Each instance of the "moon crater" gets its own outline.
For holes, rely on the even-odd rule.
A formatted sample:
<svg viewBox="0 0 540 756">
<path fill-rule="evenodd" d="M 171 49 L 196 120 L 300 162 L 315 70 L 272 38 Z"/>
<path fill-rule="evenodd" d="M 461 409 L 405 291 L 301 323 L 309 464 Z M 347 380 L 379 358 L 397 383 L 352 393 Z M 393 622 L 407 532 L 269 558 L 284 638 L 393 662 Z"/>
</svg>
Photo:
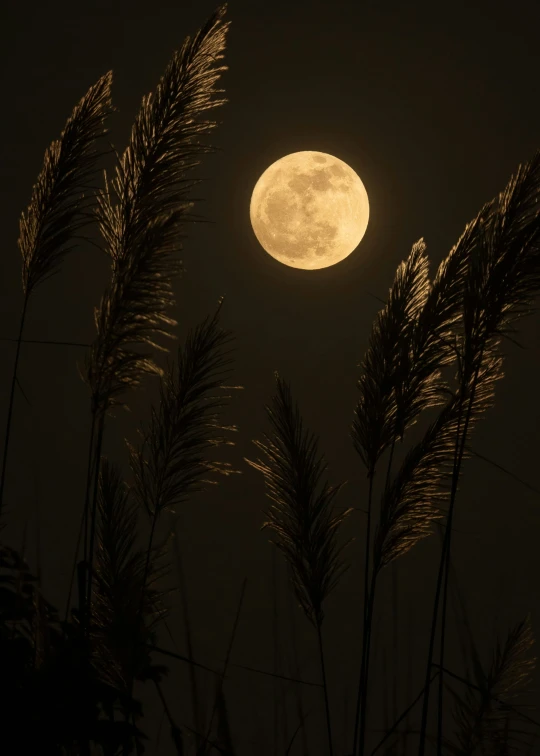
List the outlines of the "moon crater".
<svg viewBox="0 0 540 756">
<path fill-rule="evenodd" d="M 304 151 L 287 155 L 269 166 L 259 179 L 253 191 L 250 206 L 250 218 L 255 235 L 265 250 L 278 261 L 290 266 L 305 269 L 316 269 L 330 266 L 344 259 L 357 247 L 365 232 L 369 217 L 369 205 L 366 190 L 358 175 L 344 162 L 329 154 L 312 151 Z"/>
</svg>

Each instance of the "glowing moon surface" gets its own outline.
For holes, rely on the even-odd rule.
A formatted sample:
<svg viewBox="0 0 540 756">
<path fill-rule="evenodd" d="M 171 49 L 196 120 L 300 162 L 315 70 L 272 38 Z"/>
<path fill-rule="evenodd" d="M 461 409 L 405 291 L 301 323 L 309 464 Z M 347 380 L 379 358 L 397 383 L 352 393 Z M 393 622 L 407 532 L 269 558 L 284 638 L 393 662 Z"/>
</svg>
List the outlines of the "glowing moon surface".
<svg viewBox="0 0 540 756">
<path fill-rule="evenodd" d="M 360 178 L 350 166 L 330 154 L 314 151 L 301 151 L 284 156 L 269 166 L 260 177 L 253 190 L 250 205 L 250 218 L 254 233 L 264 249 L 278 261 L 292 267 L 310 270 L 331 266 L 346 258 L 358 245 L 365 234 L 369 217 L 369 204 L 366 190 Z"/>
</svg>

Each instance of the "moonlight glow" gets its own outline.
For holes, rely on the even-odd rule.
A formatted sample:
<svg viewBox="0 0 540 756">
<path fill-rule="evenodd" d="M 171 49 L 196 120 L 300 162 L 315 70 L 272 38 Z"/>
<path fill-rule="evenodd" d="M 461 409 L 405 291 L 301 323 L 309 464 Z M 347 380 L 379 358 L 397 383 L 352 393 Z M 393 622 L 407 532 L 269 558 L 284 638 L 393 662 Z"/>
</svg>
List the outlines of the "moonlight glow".
<svg viewBox="0 0 540 756">
<path fill-rule="evenodd" d="M 369 215 L 369 204 L 366 190 L 358 175 L 344 162 L 330 154 L 314 151 L 302 151 L 287 155 L 270 165 L 259 178 L 252 193 L 250 208 L 250 219 L 255 234 L 262 247 L 278 261 L 293 267 L 311 270 L 331 266 L 346 258 L 358 245 L 366 231 Z"/>
</svg>

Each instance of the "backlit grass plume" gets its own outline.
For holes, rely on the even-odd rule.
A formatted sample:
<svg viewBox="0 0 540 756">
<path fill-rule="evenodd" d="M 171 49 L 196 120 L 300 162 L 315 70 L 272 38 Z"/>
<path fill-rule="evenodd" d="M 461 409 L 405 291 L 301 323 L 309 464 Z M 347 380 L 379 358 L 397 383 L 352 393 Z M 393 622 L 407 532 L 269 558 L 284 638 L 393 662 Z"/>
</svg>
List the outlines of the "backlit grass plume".
<svg viewBox="0 0 540 756">
<path fill-rule="evenodd" d="M 59 139 L 52 142 L 45 152 L 43 166 L 34 185 L 29 206 L 22 214 L 19 224 L 18 246 L 22 256 L 22 282 L 24 298 L 20 321 L 7 418 L 0 483 L 0 513 L 2 507 L 8 448 L 20 349 L 29 298 L 37 286 L 56 273 L 64 257 L 75 245 L 68 244 L 77 237 L 75 233 L 92 221 L 91 209 L 94 197 L 88 190 L 96 173 L 97 163 L 103 152 L 95 148 L 97 141 L 109 132 L 103 127 L 107 116 L 112 112 L 111 97 L 112 72 L 110 71 L 93 84 L 75 107 L 67 121 Z"/>
<path fill-rule="evenodd" d="M 216 484 L 215 474 L 227 475 L 240 472 L 226 462 L 221 462 L 213 458 L 216 447 L 235 444 L 223 432 L 236 432 L 236 426 L 223 424 L 219 416 L 231 397 L 224 391 L 243 387 L 222 385 L 231 370 L 232 359 L 228 357 L 233 349 L 226 349 L 232 339 L 232 334 L 219 326 L 219 318 L 223 299 L 220 299 L 216 312 L 189 331 L 185 345 L 179 347 L 177 365 L 171 364 L 160 382 L 160 401 L 158 409 L 151 407 L 151 420 L 147 429 L 140 429 L 141 445 L 137 448 L 126 440 L 134 482 L 133 491 L 141 508 L 145 509 L 151 521 L 151 526 L 147 554 L 149 559 L 158 518 L 165 510 L 172 513 L 205 483 Z"/>
<path fill-rule="evenodd" d="M 463 301 L 463 335 L 461 345 L 460 378 L 474 374 L 486 348 L 497 346 L 502 336 L 515 332 L 507 326 L 521 316 L 531 313 L 533 301 L 540 290 L 540 151 L 537 151 L 531 161 L 520 166 L 498 198 L 496 208 L 470 261 Z"/>
<path fill-rule="evenodd" d="M 402 436 L 409 419 L 403 411 L 404 407 L 398 406 L 397 391 L 408 372 L 410 332 L 415 319 L 423 305 L 428 291 L 428 261 L 425 244 L 422 239 L 414 244 L 407 260 L 399 266 L 385 308 L 378 314 L 371 333 L 368 349 L 362 364 L 362 374 L 358 382 L 360 397 L 356 406 L 352 432 L 354 445 L 366 468 L 371 479 L 374 475 L 377 461 L 396 436 Z"/>
<path fill-rule="evenodd" d="M 368 469 L 370 480 L 366 550 L 364 617 L 365 626 L 358 703 L 359 749 L 362 755 L 365 729 L 365 713 L 371 622 L 377 573 L 432 532 L 431 523 L 440 516 L 438 506 L 448 495 L 453 472 L 457 437 L 463 429 L 462 412 L 464 400 L 470 401 L 469 434 L 474 422 L 492 403 L 494 382 L 502 375 L 500 358 L 486 353 L 479 386 L 464 380 L 455 395 L 441 378 L 441 367 L 459 358 L 458 337 L 464 292 L 468 278 L 470 259 L 495 211 L 493 201 L 485 204 L 474 220 L 468 224 L 458 242 L 440 266 L 433 283 L 427 282 L 427 259 L 421 260 L 417 242 L 407 261 L 400 266 L 387 304 L 375 323 L 359 384 L 361 395 L 353 425 L 353 442 Z M 390 467 L 395 442 L 414 421 L 422 410 L 442 404 L 445 396 L 450 397 L 436 421 L 431 424 L 423 438 L 408 454 L 394 480 L 390 483 Z M 375 537 L 371 583 L 368 588 L 372 481 L 377 460 L 388 445 L 392 445 Z M 406 317 L 408 296 L 416 303 L 407 308 L 414 315 Z"/>
<path fill-rule="evenodd" d="M 154 94 L 145 96 L 133 127 L 129 144 L 118 162 L 114 179 L 109 183 L 105 172 L 105 191 L 100 192 L 97 216 L 99 225 L 112 266 L 112 281 L 95 314 L 97 336 L 86 364 L 86 377 L 92 391 L 93 404 L 101 413 L 117 402 L 116 397 L 128 388 L 138 386 L 143 372 L 162 374 L 149 355 L 144 356 L 127 348 L 128 344 L 145 343 L 162 350 L 153 340 L 153 334 L 172 335 L 163 327 L 177 324 L 164 313 L 174 302 L 171 279 L 181 268 L 181 262 L 171 256 L 181 248 L 179 231 L 182 223 L 192 218 L 187 212 L 194 204 L 188 200 L 190 189 L 201 181 L 186 178 L 188 171 L 200 164 L 199 156 L 215 150 L 197 139 L 217 126 L 216 122 L 200 120 L 200 114 L 227 101 L 213 96 L 223 91 L 213 86 L 227 67 L 215 65 L 222 57 L 229 23 L 222 23 L 227 5 L 222 5 L 192 40 L 188 37 L 179 52 L 174 54 Z"/>
<path fill-rule="evenodd" d="M 261 528 L 270 528 L 278 535 L 278 541 L 270 541 L 281 550 L 290 566 L 294 591 L 307 618 L 317 630 L 326 707 L 329 745 L 332 754 L 332 740 L 322 645 L 321 628 L 324 617 L 323 602 L 337 584 L 339 578 L 348 567 L 338 557 L 346 544 L 337 549 L 336 539 L 339 526 L 352 510 L 348 509 L 337 515 L 332 514 L 332 502 L 344 483 L 332 487 L 327 483 L 319 484 L 326 467 L 323 457 L 318 455 L 318 442 L 315 436 L 304 429 L 298 407 L 293 401 L 290 388 L 276 373 L 277 393 L 273 398 L 272 407 L 265 407 L 272 426 L 271 436 L 264 434 L 267 443 L 253 442 L 266 456 L 268 462 L 244 460 L 263 474 L 268 497 L 274 502 L 266 514 L 268 519 Z"/>
<path fill-rule="evenodd" d="M 427 278 L 428 261 L 422 240 L 414 244 L 407 262 L 400 265 L 386 306 L 378 315 L 374 325 L 367 353 L 362 364 L 363 373 L 358 383 L 360 398 L 356 408 L 352 432 L 353 442 L 371 477 L 382 453 L 400 437 L 424 409 L 440 405 L 450 390 L 441 378 L 440 367 L 457 360 L 456 326 L 459 322 L 469 257 L 479 238 L 483 222 L 492 215 L 493 201 L 486 204 L 474 220 L 467 225 L 460 239 L 440 265 L 432 285 Z M 400 496 L 385 495 L 379 531 L 379 554 L 375 560 L 378 570 L 400 553 L 405 553 L 419 538 L 412 538 L 409 529 L 406 541 L 399 543 L 396 529 L 401 527 L 399 514 L 414 515 L 419 530 L 415 531 L 418 537 L 428 535 L 431 531 L 421 511 L 400 507 Z M 448 443 L 448 425 L 453 414 L 449 406 L 414 453 L 425 472 L 427 464 L 434 473 L 440 460 L 447 459 L 441 447 Z M 438 445 L 438 463 L 427 451 Z M 389 537 L 393 539 L 393 548 L 388 552 L 383 544 Z M 429 481 L 424 475 L 421 481 L 416 468 L 416 482 Z M 394 482 L 394 487 L 405 484 L 402 480 Z M 409 459 L 409 470 L 417 466 Z"/>
<path fill-rule="evenodd" d="M 103 152 L 94 148 L 98 139 L 109 133 L 104 127 L 105 118 L 112 112 L 111 97 L 112 71 L 109 71 L 92 86 L 71 113 L 59 139 L 52 142 L 45 152 L 43 167 L 33 188 L 31 199 L 27 211 L 23 213 L 19 223 L 20 234 L 18 244 L 23 259 L 22 280 L 24 294 L 26 299 L 38 285 L 56 273 L 64 257 L 73 247 L 67 246 L 77 231 L 92 222 L 92 216 L 89 210 L 93 207 L 94 195 L 85 193 L 92 186 L 88 183 L 96 176 L 96 164 Z"/>
<path fill-rule="evenodd" d="M 470 255 L 476 244 L 485 222 L 490 218 L 493 211 L 493 201 L 485 204 L 473 221 L 467 224 L 463 233 L 446 258 L 440 264 L 432 284 L 426 280 L 423 303 L 410 325 L 409 338 L 404 341 L 402 352 L 402 369 L 399 375 L 400 382 L 396 383 L 397 429 L 401 434 L 413 423 L 422 410 L 442 404 L 449 388 L 441 379 L 441 368 L 456 361 L 456 331 L 460 325 L 463 293 Z"/>
<path fill-rule="evenodd" d="M 442 712 L 443 678 L 448 574 L 453 514 L 461 465 L 478 402 L 477 396 L 493 395 L 493 381 L 503 376 L 500 343 L 502 336 L 514 331 L 508 328 L 509 323 L 531 311 L 533 300 L 540 290 L 540 150 L 530 161 L 520 166 L 505 188 L 493 202 L 490 214 L 481 224 L 476 242 L 471 251 L 463 291 L 461 328 L 456 338 L 457 374 L 459 409 L 451 490 L 445 538 L 439 567 L 433 613 L 422 715 L 419 756 L 424 756 L 431 667 L 439 602 L 442 597 L 439 692 L 438 755 L 442 754 Z"/>
<path fill-rule="evenodd" d="M 377 572 L 408 551 L 421 539 L 432 534 L 432 522 L 443 517 L 439 506 L 448 501 L 453 468 L 457 432 L 459 428 L 460 408 L 462 401 L 459 395 L 453 395 L 449 400 L 435 421 L 431 423 L 421 440 L 410 449 L 392 481 L 382 495 L 379 522 L 374 536 L 373 570 Z M 472 430 L 475 422 L 494 402 L 494 384 L 502 375 L 502 359 L 494 357 L 485 361 L 472 404 L 468 432 Z"/>
<path fill-rule="evenodd" d="M 130 346 L 143 343 L 167 352 L 153 340 L 157 334 L 173 337 L 166 327 L 177 323 L 165 313 L 174 302 L 172 279 L 181 269 L 181 261 L 173 256 L 181 249 L 180 234 L 181 225 L 191 218 L 187 211 L 194 205 L 188 198 L 191 187 L 200 182 L 187 179 L 188 171 L 199 164 L 198 156 L 215 150 L 197 139 L 217 126 L 214 121 L 199 120 L 204 112 L 227 101 L 214 96 L 221 91 L 213 86 L 227 67 L 216 65 L 222 57 L 229 23 L 223 23 L 226 4 L 216 10 L 203 28 L 191 39 L 187 38 L 179 52 L 175 52 L 155 92 L 144 97 L 133 127 L 129 144 L 117 162 L 115 178 L 109 182 L 105 172 L 105 190 L 99 194 L 96 214 L 112 268 L 112 280 L 95 312 L 97 335 L 85 360 L 84 377 L 90 387 L 92 419 L 86 499 L 84 513 L 84 550 L 89 568 L 87 605 L 92 589 L 92 559 L 94 539 L 98 468 L 106 414 L 109 408 L 121 402 L 119 398 L 126 390 L 137 388 L 144 373 L 164 374 L 150 353 L 142 354 Z M 94 481 L 93 505 L 89 525 L 90 490 L 93 473 Z M 93 441 L 97 422 L 97 439 Z"/>
<path fill-rule="evenodd" d="M 489 671 L 486 674 L 477 659 L 474 668 L 476 686 L 468 687 L 465 695 L 460 695 L 450 688 L 456 703 L 454 710 L 454 719 L 458 729 L 456 733 L 459 749 L 452 747 L 451 752 L 459 751 L 460 756 L 472 756 L 483 754 L 494 756 L 503 753 L 502 746 L 507 745 L 507 753 L 517 753 L 522 730 L 510 725 L 515 716 L 515 711 L 506 705 L 528 682 L 536 660 L 529 652 L 534 643 L 530 615 L 525 620 L 521 621 L 509 633 L 503 647 L 498 642 Z"/>
<path fill-rule="evenodd" d="M 173 511 L 193 493 L 199 490 L 201 483 L 216 484 L 216 480 L 205 476 L 216 474 L 227 475 L 240 472 L 232 469 L 230 464 L 211 459 L 213 448 L 223 445 L 235 445 L 222 432 L 234 432 L 238 429 L 233 425 L 222 425 L 219 414 L 227 405 L 231 397 L 222 391 L 242 386 L 224 386 L 223 382 L 230 373 L 232 360 L 228 356 L 232 350 L 224 348 L 232 341 L 232 334 L 219 326 L 219 318 L 223 300 L 221 299 L 215 313 L 189 332 L 184 346 L 179 346 L 177 365 L 171 364 L 160 382 L 160 402 L 157 410 L 152 406 L 150 423 L 147 430 L 138 430 L 143 443 L 137 449 L 126 440 L 135 481 L 134 490 L 139 502 L 154 522 L 163 510 Z"/>
<path fill-rule="evenodd" d="M 436 402 L 438 366 L 422 374 L 418 365 L 414 367 L 421 379 L 415 382 L 410 378 L 413 368 L 411 343 L 414 338 L 416 321 L 429 293 L 428 260 L 423 239 L 414 244 L 408 257 L 398 268 L 386 305 L 376 318 L 362 365 L 362 374 L 358 382 L 360 397 L 356 406 L 352 429 L 353 443 L 367 470 L 369 483 L 364 582 L 364 623 L 362 659 L 357 698 L 354 741 L 354 749 L 359 737 L 362 750 L 365 726 L 365 715 L 371 612 L 374 596 L 376 573 L 373 573 L 370 587 L 369 569 L 370 563 L 371 517 L 374 478 L 376 465 L 384 451 L 391 445 L 392 453 L 396 438 L 403 438 L 406 427 L 413 423 L 420 409 Z M 403 387 L 409 388 L 406 394 L 407 403 L 404 402 Z"/>
</svg>

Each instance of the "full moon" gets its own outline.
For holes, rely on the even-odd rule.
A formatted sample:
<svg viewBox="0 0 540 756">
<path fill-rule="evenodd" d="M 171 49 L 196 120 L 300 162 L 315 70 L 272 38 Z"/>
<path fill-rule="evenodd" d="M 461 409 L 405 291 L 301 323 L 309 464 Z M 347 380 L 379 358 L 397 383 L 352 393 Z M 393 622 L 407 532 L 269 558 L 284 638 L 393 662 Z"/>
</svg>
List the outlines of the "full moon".
<svg viewBox="0 0 540 756">
<path fill-rule="evenodd" d="M 252 193 L 250 205 L 250 220 L 256 237 L 266 252 L 283 264 L 300 269 L 312 270 L 332 266 L 347 257 L 358 245 L 366 232 L 369 216 L 369 204 L 366 190 L 360 178 L 350 166 L 332 155 L 316 151 L 300 151 L 285 156 L 270 165 L 259 178 Z"/>
</svg>

